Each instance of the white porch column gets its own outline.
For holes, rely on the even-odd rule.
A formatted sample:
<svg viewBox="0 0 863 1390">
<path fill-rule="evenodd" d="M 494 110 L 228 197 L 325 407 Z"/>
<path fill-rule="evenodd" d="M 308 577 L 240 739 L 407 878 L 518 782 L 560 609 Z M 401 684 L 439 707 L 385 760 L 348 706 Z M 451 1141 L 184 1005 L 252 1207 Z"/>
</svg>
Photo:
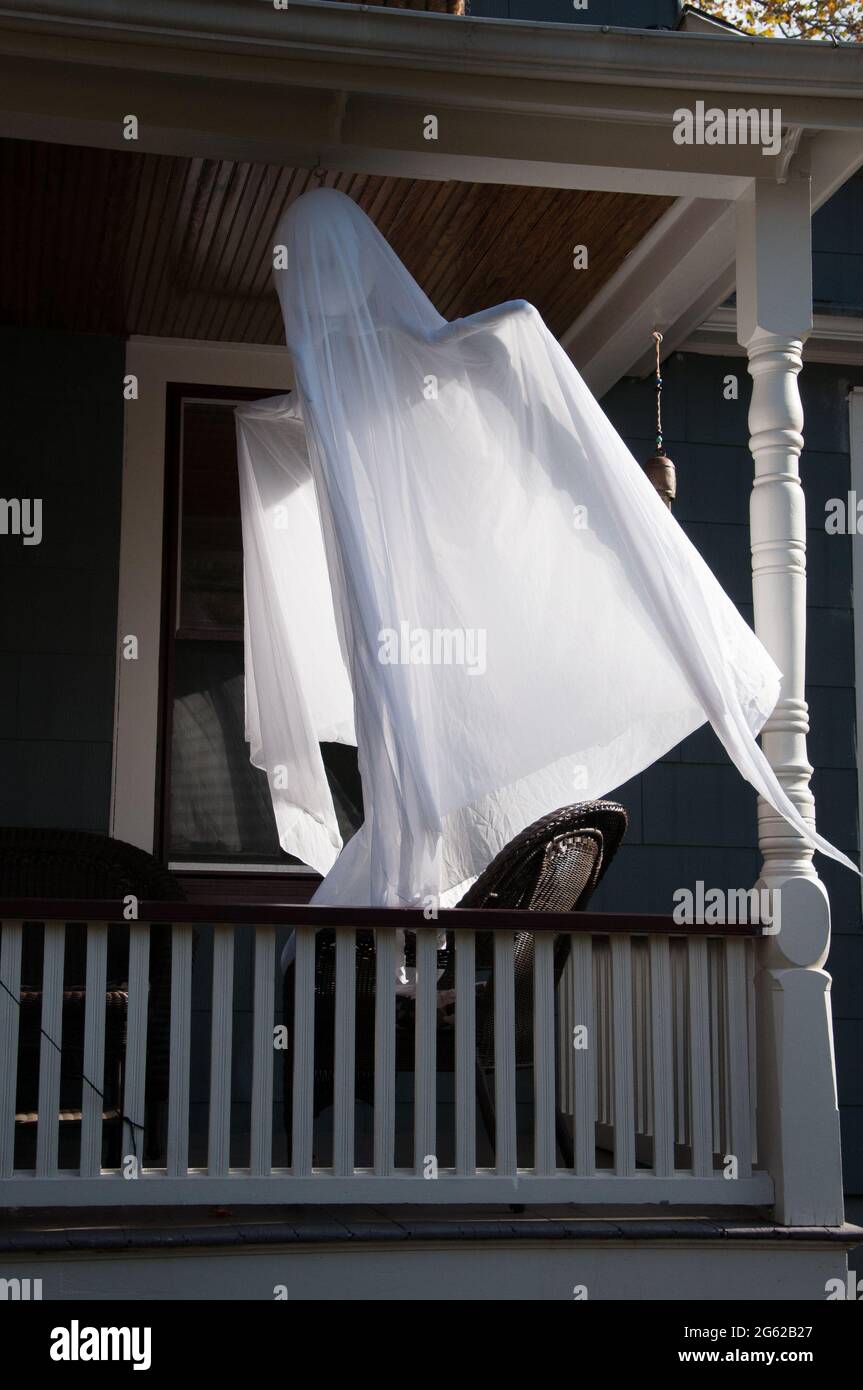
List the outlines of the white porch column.
<svg viewBox="0 0 863 1390">
<path fill-rule="evenodd" d="M 746 348 L 753 382 L 749 422 L 755 472 L 750 514 L 755 629 L 783 673 L 782 694 L 763 732 L 763 749 L 787 792 L 806 819 L 814 821 L 814 800 L 809 785 L 812 769 L 807 756 L 808 711 L 805 696 L 806 582 L 805 502 L 799 476 L 803 415 L 797 380 L 803 343 L 812 325 L 811 288 L 810 186 L 809 178 L 793 171 L 784 185 L 760 178 L 737 208 L 737 309 L 739 342 Z M 769 807 L 759 802 L 759 842 L 764 857 L 761 883 L 780 892 L 781 931 L 759 942 L 758 1015 L 758 1157 L 775 1178 L 777 1218 L 787 1224 L 839 1224 L 843 1219 L 840 1147 L 828 974 L 822 969 L 831 939 L 829 903 L 806 843 Z"/>
</svg>

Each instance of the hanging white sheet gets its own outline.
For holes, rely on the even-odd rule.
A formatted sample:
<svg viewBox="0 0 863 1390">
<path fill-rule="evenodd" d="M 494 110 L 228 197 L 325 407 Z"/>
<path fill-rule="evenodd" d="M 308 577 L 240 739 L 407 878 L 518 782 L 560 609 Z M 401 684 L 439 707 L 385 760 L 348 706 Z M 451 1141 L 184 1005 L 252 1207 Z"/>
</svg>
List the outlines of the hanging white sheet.
<svg viewBox="0 0 863 1390">
<path fill-rule="evenodd" d="M 297 395 L 238 408 L 246 593 L 247 734 L 254 762 L 269 774 L 281 845 L 326 874 L 314 901 L 360 905 L 448 904 L 528 822 L 566 803 L 603 796 L 648 766 L 708 719 L 743 776 L 819 850 L 855 867 L 799 817 L 754 739 L 779 697 L 780 672 L 665 506 L 536 310 L 519 300 L 449 323 L 443 320 L 377 229 L 351 199 L 322 188 L 295 201 L 277 231 L 289 263 L 275 275 L 296 376 Z M 366 822 L 342 852 L 318 740 L 352 741 L 356 734 Z"/>
</svg>

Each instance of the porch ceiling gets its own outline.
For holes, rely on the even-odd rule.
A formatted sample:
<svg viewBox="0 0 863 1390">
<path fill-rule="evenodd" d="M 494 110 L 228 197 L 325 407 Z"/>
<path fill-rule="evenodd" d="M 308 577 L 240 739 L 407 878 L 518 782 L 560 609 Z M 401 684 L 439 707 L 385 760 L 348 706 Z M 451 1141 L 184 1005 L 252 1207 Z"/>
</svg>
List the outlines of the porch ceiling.
<svg viewBox="0 0 863 1390">
<path fill-rule="evenodd" d="M 308 170 L 261 163 L 183 157 L 6 139 L 0 143 L 0 321 L 55 329 L 271 344 L 283 343 L 281 316 L 271 281 L 272 249 L 277 221 L 291 202 L 315 182 Z M 327 176 L 327 183 L 348 193 L 367 211 L 442 314 L 450 320 L 514 297 L 531 300 L 557 335 L 573 323 L 674 200 L 642 194 L 404 178 L 344 172 Z M 589 268 L 573 269 L 573 246 L 589 247 Z"/>
<path fill-rule="evenodd" d="M 624 374 L 649 370 L 651 329 L 664 333 L 663 353 L 674 351 L 735 288 L 735 206 L 765 180 L 809 179 L 814 211 L 859 167 L 863 158 L 863 96 L 858 49 L 819 43 L 466 18 L 396 8 L 297 0 L 280 10 L 264 0 L 24 0 L 0 3 L 0 137 L 129 153 L 122 127 L 125 112 L 140 117 L 137 150 L 146 170 L 177 168 L 174 196 L 163 195 L 159 245 L 165 280 L 136 286 L 133 318 L 121 313 L 134 269 L 131 251 L 112 274 L 107 254 L 91 248 L 92 281 L 112 297 L 116 312 L 101 321 L 156 333 L 167 331 L 267 342 L 279 341 L 275 302 L 267 302 L 265 250 L 230 249 L 242 228 L 242 179 L 260 181 L 255 222 L 269 235 L 283 201 L 302 188 L 298 171 L 322 163 L 361 199 L 377 203 L 379 224 L 447 317 L 514 295 L 535 301 L 598 397 Z M 696 103 L 780 111 L 782 139 L 774 153 L 750 144 L 678 144 L 673 137 L 674 112 Z M 575 272 L 563 260 L 577 239 L 590 248 L 591 270 Z M 222 203 L 229 214 L 223 256 L 208 218 Z M 409 196 L 420 206 L 413 246 L 398 201 Z M 123 164 L 116 195 L 131 222 L 136 210 Z M 438 117 L 437 139 L 424 138 L 427 114 Z M 465 281 L 460 301 L 446 268 Z M 72 254 L 50 246 L 47 263 Z M 178 207 L 193 221 L 172 225 Z M 228 271 L 235 261 L 241 278 L 232 284 Z"/>
</svg>

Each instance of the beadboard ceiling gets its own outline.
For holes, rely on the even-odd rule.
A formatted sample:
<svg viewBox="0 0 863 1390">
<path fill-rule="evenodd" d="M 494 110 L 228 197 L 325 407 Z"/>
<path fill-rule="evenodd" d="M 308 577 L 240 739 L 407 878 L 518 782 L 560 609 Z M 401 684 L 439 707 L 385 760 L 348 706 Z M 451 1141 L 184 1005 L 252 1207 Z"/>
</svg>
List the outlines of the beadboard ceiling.
<svg viewBox="0 0 863 1390">
<path fill-rule="evenodd" d="M 0 322 L 64 330 L 269 344 L 283 342 L 278 303 L 270 281 L 274 229 L 286 206 L 316 182 L 308 171 L 272 165 L 202 159 L 2 139 L 0 149 Z M 444 317 L 451 319 L 514 297 L 534 303 L 555 333 L 564 332 L 673 200 L 664 197 L 330 173 L 324 182 L 354 197 L 378 226 Z M 572 252 L 576 243 L 588 246 L 589 269 L 574 270 Z"/>
</svg>

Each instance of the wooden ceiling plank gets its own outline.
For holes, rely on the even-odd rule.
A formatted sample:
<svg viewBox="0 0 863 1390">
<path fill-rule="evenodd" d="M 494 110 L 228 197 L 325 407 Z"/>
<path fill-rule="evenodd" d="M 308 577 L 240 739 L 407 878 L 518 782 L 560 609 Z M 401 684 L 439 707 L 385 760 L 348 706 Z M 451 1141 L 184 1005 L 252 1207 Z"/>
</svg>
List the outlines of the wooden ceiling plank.
<svg viewBox="0 0 863 1390">
<path fill-rule="evenodd" d="M 572 273 L 580 278 L 571 282 L 569 295 L 566 282 L 562 282 L 548 308 L 555 333 L 562 333 L 607 281 L 621 263 L 630 249 L 649 231 L 673 200 L 664 198 L 629 199 L 626 195 L 610 194 L 596 204 L 589 232 L 589 270 Z"/>
<path fill-rule="evenodd" d="M 237 213 L 237 203 L 242 194 L 243 178 L 238 165 L 224 162 L 220 165 L 215 186 L 205 214 L 205 220 L 194 261 L 190 269 L 191 278 L 188 316 L 181 336 L 206 337 L 205 323 L 212 315 L 214 301 L 226 299 L 232 301 L 244 298 L 246 291 L 242 282 L 231 284 L 230 277 L 224 274 L 220 266 L 225 240 L 230 232 Z"/>
<path fill-rule="evenodd" d="M 249 211 L 253 204 L 251 200 L 254 165 L 245 162 L 235 167 L 235 176 L 226 202 L 218 237 L 214 239 L 211 255 L 211 272 L 219 293 L 211 297 L 209 304 L 202 309 L 198 321 L 198 330 L 201 337 L 211 338 L 218 304 L 221 300 L 248 296 L 250 289 L 237 274 L 236 264 L 244 230 L 249 220 Z"/>
<path fill-rule="evenodd" d="M 251 163 L 245 196 L 250 215 L 241 220 L 238 226 L 232 264 L 237 283 L 242 285 L 247 300 L 261 292 L 253 282 L 250 262 L 257 249 L 260 235 L 260 225 L 265 225 L 268 207 L 281 173 L 262 163 Z M 207 331 L 208 339 L 236 340 L 231 321 L 238 311 L 237 305 L 224 298 L 215 300 Z M 261 211 L 257 222 L 251 214 L 252 209 Z"/>
<path fill-rule="evenodd" d="M 171 336 L 170 329 L 176 310 L 176 292 L 173 280 L 173 272 L 176 256 L 176 248 L 182 236 L 183 222 L 181 209 L 192 206 L 195 190 L 200 177 L 203 160 L 187 160 L 168 155 L 170 162 L 170 179 L 165 189 L 160 224 L 157 231 L 157 248 L 150 267 L 150 281 L 147 294 L 147 333 L 156 336 Z"/>
<path fill-rule="evenodd" d="M 286 209 L 308 185 L 308 170 L 283 169 L 271 190 L 266 216 L 262 221 L 262 228 L 266 228 L 266 236 L 259 230 L 252 238 L 250 245 L 248 282 L 255 292 L 239 312 L 236 319 L 237 341 L 273 343 L 277 319 L 281 319 L 272 279 L 273 254 L 278 226 Z"/>
<path fill-rule="evenodd" d="M 129 332 L 155 336 L 162 336 L 166 323 L 163 307 L 166 295 L 164 278 L 175 221 L 179 218 L 183 191 L 183 162 L 172 156 L 157 156 L 159 161 L 153 193 L 152 217 L 147 228 L 147 240 L 150 249 L 142 261 L 143 273 L 139 291 L 138 313 L 129 325 Z"/>
<path fill-rule="evenodd" d="M 272 285 L 273 248 L 278 224 L 286 209 L 298 194 L 297 189 L 306 187 L 309 171 L 292 169 L 278 170 L 267 202 L 267 206 L 259 225 L 261 230 L 256 230 L 250 242 L 249 257 L 249 284 L 254 286 L 261 298 L 256 306 L 251 299 L 241 311 L 236 321 L 237 341 L 251 341 L 273 342 L 273 314 L 277 307 L 276 295 Z M 270 336 L 253 337 L 258 320 L 268 325 L 260 331 Z"/>
<path fill-rule="evenodd" d="M 130 325 L 140 323 L 144 288 L 147 281 L 147 267 L 153 256 L 153 242 L 158 221 L 160 203 L 159 192 L 161 182 L 168 179 L 167 162 L 163 156 L 145 154 L 141 161 L 141 173 L 133 216 L 127 263 L 129 276 L 127 290 L 127 331 L 133 331 Z"/>
<path fill-rule="evenodd" d="M 481 223 L 484 207 L 483 186 L 477 184 L 461 185 L 453 181 L 441 185 L 429 211 L 429 245 L 426 266 L 415 265 L 424 289 L 437 310 L 444 315 L 447 298 L 446 285 L 454 258 L 463 263 L 467 247 L 473 248 L 473 238 Z M 405 263 L 411 268 L 413 253 L 407 241 L 403 246 Z"/>
<path fill-rule="evenodd" d="M 466 283 L 472 278 L 479 278 L 481 266 L 488 256 L 493 255 L 501 238 L 513 224 L 518 224 L 526 206 L 530 207 L 534 198 L 534 189 L 505 186 L 497 190 L 488 185 L 479 185 L 478 189 L 481 200 L 470 234 L 470 263 L 465 264 L 464 249 L 467 240 L 463 238 L 461 248 L 451 242 L 447 249 L 446 262 L 439 284 L 434 288 L 438 310 L 448 319 L 462 316 L 467 312 L 473 312 L 473 305 L 466 291 Z M 453 232 L 457 233 L 460 223 L 453 219 Z"/>
<path fill-rule="evenodd" d="M 173 305 L 172 337 L 198 337 L 194 319 L 197 296 L 195 289 L 198 266 L 206 263 L 210 228 L 213 222 L 217 222 L 222 205 L 224 171 L 227 166 L 222 161 L 209 159 L 203 161 L 199 176 L 191 190 L 190 213 L 184 224 L 177 226 L 168 273 Z"/>
</svg>

